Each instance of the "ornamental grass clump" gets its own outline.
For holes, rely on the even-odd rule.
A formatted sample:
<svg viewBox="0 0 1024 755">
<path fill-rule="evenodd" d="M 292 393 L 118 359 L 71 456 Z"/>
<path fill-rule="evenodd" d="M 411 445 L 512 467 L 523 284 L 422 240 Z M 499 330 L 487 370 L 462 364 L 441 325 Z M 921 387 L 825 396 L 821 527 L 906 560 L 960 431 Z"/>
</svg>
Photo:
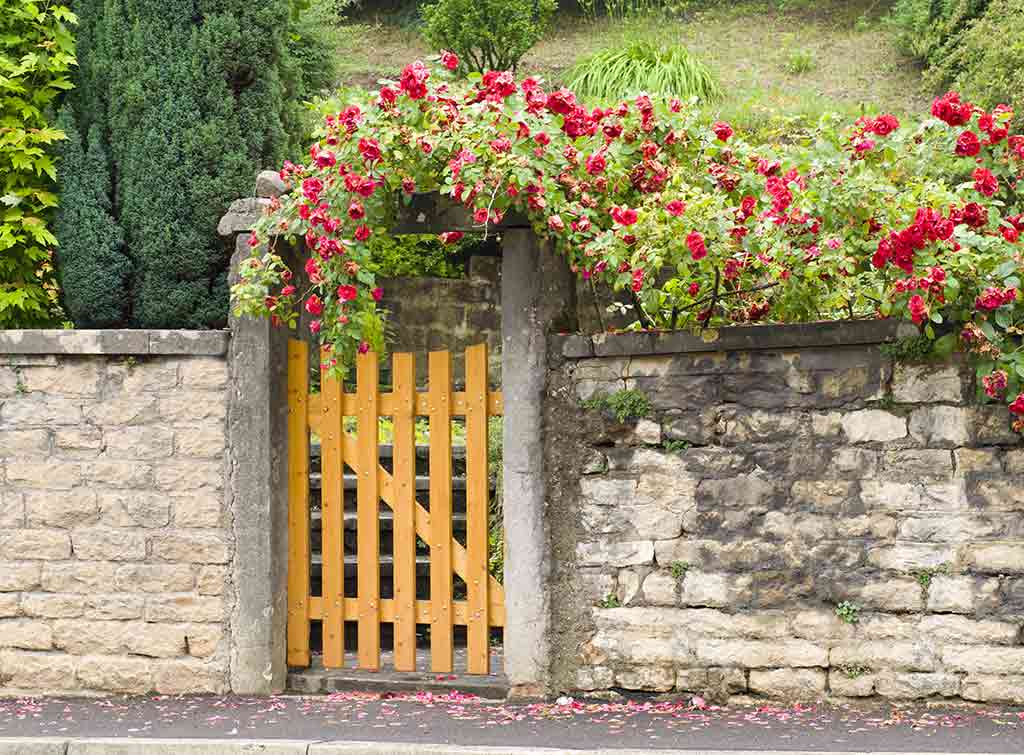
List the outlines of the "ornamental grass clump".
<svg viewBox="0 0 1024 755">
<path fill-rule="evenodd" d="M 622 46 L 606 49 L 582 60 L 571 70 L 569 87 L 583 99 L 606 103 L 642 94 L 687 98 L 694 97 L 703 102 L 719 100 L 724 95 L 717 79 L 710 69 L 683 46 L 678 44 L 658 45 L 646 40 L 634 40 Z"/>
<path fill-rule="evenodd" d="M 628 294 L 636 328 L 707 330 L 730 324 L 894 317 L 911 321 L 940 355 L 960 348 L 973 356 L 986 398 L 1006 402 L 1024 430 L 1023 298 L 1019 295 L 1024 208 L 1017 188 L 1024 175 L 1024 139 L 1010 107 L 978 108 L 953 91 L 934 100 L 930 119 L 903 125 L 893 115 L 864 116 L 851 123 L 825 116 L 812 138 L 785 140 L 776 146 L 749 142 L 728 123 L 709 119 L 691 100 L 643 95 L 605 107 L 586 108 L 570 89 L 549 89 L 534 78 L 517 81 L 510 72 L 491 71 L 461 79 L 450 52 L 442 69 L 414 63 L 377 91 L 338 102 L 302 163 L 286 162 L 280 173 L 292 192 L 272 201 L 249 241 L 252 251 L 233 290 L 236 311 L 294 325 L 303 307 L 327 353 L 327 368 L 343 373 L 357 352 L 383 348 L 382 292 L 371 269 L 371 238 L 385 232 L 399 205 L 419 192 L 438 192 L 467 209 L 481 233 L 499 225 L 508 212 L 524 213 L 577 275 Z M 304 240 L 307 284 L 299 288 L 275 247 L 280 241 Z M 462 232 L 442 232 L 440 243 L 456 243 Z"/>
</svg>

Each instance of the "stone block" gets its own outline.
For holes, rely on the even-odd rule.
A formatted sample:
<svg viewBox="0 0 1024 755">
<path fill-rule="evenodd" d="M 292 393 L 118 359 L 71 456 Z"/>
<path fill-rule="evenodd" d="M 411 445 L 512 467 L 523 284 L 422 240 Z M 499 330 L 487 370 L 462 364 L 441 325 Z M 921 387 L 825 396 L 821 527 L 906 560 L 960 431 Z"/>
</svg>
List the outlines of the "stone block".
<svg viewBox="0 0 1024 755">
<path fill-rule="evenodd" d="M 918 569 L 936 568 L 951 563 L 956 560 L 956 548 L 946 545 L 905 542 L 899 542 L 892 546 L 873 548 L 868 551 L 868 562 L 879 568 L 894 571 L 908 572 Z"/>
<path fill-rule="evenodd" d="M 31 458 L 48 455 L 49 449 L 49 432 L 45 429 L 35 429 L 31 430 L 6 430 L 0 431 L 0 458 L 5 457 Z"/>
<path fill-rule="evenodd" d="M 999 644 L 1012 645 L 1018 642 L 1019 629 L 1016 624 L 991 620 L 973 620 L 962 616 L 948 615 L 938 615 L 934 616 L 925 616 L 920 622 L 920 630 L 924 636 L 931 638 L 941 644 Z"/>
<path fill-rule="evenodd" d="M 155 480 L 157 488 L 171 492 L 180 492 L 206 490 L 215 491 L 224 488 L 225 469 L 223 463 L 214 461 L 167 461 L 157 466 L 155 472 Z"/>
<path fill-rule="evenodd" d="M 152 464 L 129 461 L 110 460 L 102 455 L 99 459 L 85 466 L 85 481 L 90 484 L 107 488 L 128 489 L 152 489 L 154 478 Z"/>
<path fill-rule="evenodd" d="M 882 455 L 883 472 L 888 477 L 897 479 L 942 477 L 949 478 L 953 473 L 953 454 L 950 450 L 930 449 L 909 449 L 905 450 L 885 450 Z"/>
<path fill-rule="evenodd" d="M 196 578 L 196 588 L 200 595 L 221 595 L 224 591 L 229 579 L 226 567 L 213 565 L 208 565 L 200 568 Z M 600 595 L 607 595 L 611 590 L 610 586 Z"/>
<path fill-rule="evenodd" d="M 87 595 L 84 600 L 85 605 L 83 615 L 85 619 L 97 621 L 117 621 L 142 619 L 144 602 L 142 597 L 133 595 L 115 594 Z"/>
<path fill-rule="evenodd" d="M 675 606 L 678 601 L 678 579 L 671 574 L 663 571 L 656 571 L 648 575 L 643 582 L 643 590 L 644 600 L 647 604 L 659 606 Z"/>
<path fill-rule="evenodd" d="M 592 691 L 609 689 L 614 686 L 615 676 L 611 668 L 604 667 L 587 667 L 576 670 L 576 688 L 581 691 L 587 692 Z"/>
<path fill-rule="evenodd" d="M 964 479 L 957 479 L 947 482 L 902 482 L 874 479 L 863 479 L 861 483 L 860 499 L 868 510 L 877 510 L 902 512 L 919 510 L 924 511 L 956 512 L 966 509 L 968 504 Z"/>
<path fill-rule="evenodd" d="M 27 650 L 50 650 L 53 646 L 53 634 L 50 626 L 47 622 L 33 619 L 21 618 L 0 620 L 0 648 L 13 648 Z"/>
<path fill-rule="evenodd" d="M 669 666 L 641 666 L 636 668 L 619 670 L 615 674 L 615 685 L 623 689 L 659 692 L 666 692 L 672 690 L 675 685 L 675 669 Z"/>
<path fill-rule="evenodd" d="M 963 679 L 960 694 L 964 699 L 973 701 L 995 703 L 1024 704 L 1024 675 L 1009 676 L 997 675 L 970 674 Z"/>
<path fill-rule="evenodd" d="M 82 616 L 84 611 L 84 599 L 82 595 L 70 594 L 31 593 L 23 595 L 21 606 L 23 613 L 28 617 L 53 619 L 58 618 L 76 618 Z"/>
<path fill-rule="evenodd" d="M 1006 471 L 1012 475 L 1024 475 L 1024 448 L 1020 449 L 1007 449 L 1004 456 Z"/>
<path fill-rule="evenodd" d="M 26 529 L 18 530 L 0 531 L 0 559 L 14 561 L 31 559 L 38 560 L 47 560 L 68 559 L 71 554 L 71 542 L 68 533 L 42 529 Z"/>
<path fill-rule="evenodd" d="M 53 622 L 53 647 L 74 655 L 84 655 L 95 654 L 114 655 L 126 653 L 125 635 L 130 634 L 131 627 L 128 623 L 117 621 L 90 621 L 79 619 L 61 619 Z"/>
<path fill-rule="evenodd" d="M 204 532 L 173 532 L 153 537 L 152 542 L 152 558 L 167 562 L 204 564 L 202 563 L 223 564 L 228 563 L 230 556 L 229 545 L 221 535 Z"/>
<path fill-rule="evenodd" d="M 82 416 L 81 400 L 36 394 L 31 394 L 6 401 L 0 407 L 0 425 L 7 429 L 17 429 L 17 426 L 34 427 L 76 426 L 81 424 Z"/>
<path fill-rule="evenodd" d="M 861 641 L 834 645 L 830 650 L 828 666 L 863 666 L 877 670 L 881 669 L 907 671 L 936 671 L 938 659 L 933 649 L 920 643 L 891 641 Z"/>
<path fill-rule="evenodd" d="M 225 454 L 227 442 L 225 424 L 219 420 L 189 427 L 182 427 L 177 430 L 175 436 L 175 453 L 180 457 L 185 457 L 201 459 L 215 459 L 220 458 Z"/>
<path fill-rule="evenodd" d="M 83 561 L 56 562 L 44 564 L 41 581 L 42 589 L 49 592 L 85 594 L 102 591 L 113 586 L 117 564 L 106 562 Z"/>
<path fill-rule="evenodd" d="M 78 661 L 77 677 L 82 688 L 86 689 L 129 694 L 142 694 L 150 691 L 153 687 L 151 661 L 145 659 L 102 656 L 87 656 Z"/>
<path fill-rule="evenodd" d="M 802 668 L 798 669 L 786 668 L 782 669 L 761 670 L 755 669 L 750 672 L 749 688 L 752 693 L 765 695 L 774 698 L 783 698 L 789 700 L 816 700 L 824 695 L 826 684 L 826 674 L 824 670 Z"/>
<path fill-rule="evenodd" d="M 710 573 L 692 568 L 687 571 L 682 583 L 681 602 L 683 606 L 722 608 L 737 608 L 749 602 L 753 580 L 749 575 L 717 573 Z"/>
<path fill-rule="evenodd" d="M 818 642 L 832 640 L 848 640 L 854 637 L 854 627 L 844 622 L 832 610 L 801 610 L 790 613 L 790 631 L 796 638 L 811 640 Z"/>
<path fill-rule="evenodd" d="M 224 636 L 224 632 L 221 626 L 214 624 L 197 624 L 185 626 L 187 645 L 190 656 L 198 658 L 206 658 L 215 656 Z"/>
<path fill-rule="evenodd" d="M 1000 473 L 1001 467 L 998 452 L 993 449 L 981 449 L 960 448 L 953 450 L 956 471 L 957 475 Z"/>
<path fill-rule="evenodd" d="M 627 665 L 664 665 L 689 664 L 693 659 L 689 638 L 678 611 L 671 609 L 647 608 L 626 608 L 602 609 L 594 608 L 591 613 L 597 629 L 590 643 L 589 653 L 594 660 L 602 665 L 608 660 Z"/>
<path fill-rule="evenodd" d="M 590 604 L 594 604 L 605 600 L 608 596 L 613 594 L 617 595 L 617 589 L 616 576 L 600 569 L 590 569 L 582 568 L 577 571 L 575 586 L 584 602 Z M 212 589 L 218 589 L 217 581 L 213 579 Z M 211 593 L 205 592 L 200 588 L 200 594 L 220 594 L 220 592 Z M 204 571 L 212 567 L 204 567 Z M 220 588 L 224 587 L 222 582 Z"/>
<path fill-rule="evenodd" d="M 42 563 L 38 561 L 10 561 L 4 562 L 0 561 L 0 592 L 10 592 L 34 590 L 39 587 Z"/>
<path fill-rule="evenodd" d="M 220 597 L 212 596 L 199 597 L 195 596 L 172 596 L 153 596 L 148 599 L 145 612 L 146 620 L 150 622 L 218 622 L 225 620 L 225 609 L 223 601 Z"/>
<path fill-rule="evenodd" d="M 117 590 L 126 592 L 163 593 L 185 592 L 191 590 L 195 583 L 190 565 L 128 564 L 119 566 L 113 583 Z"/>
<path fill-rule="evenodd" d="M 230 333 L 226 330 L 148 330 L 149 353 L 153 355 L 192 356 L 224 356 L 227 352 Z"/>
<path fill-rule="evenodd" d="M 770 668 L 789 667 L 793 668 L 814 667 L 824 667 L 828 665 L 828 650 L 824 647 L 804 640 L 780 638 L 774 641 L 739 640 L 717 639 L 698 639 L 695 644 L 695 650 L 698 662 L 705 665 L 718 666 L 738 666 L 748 668 Z"/>
<path fill-rule="evenodd" d="M 812 511 L 834 513 L 843 510 L 847 503 L 856 498 L 855 484 L 850 481 L 836 480 L 797 480 L 793 482 L 790 494 L 790 502 L 795 506 L 808 508 Z"/>
<path fill-rule="evenodd" d="M 905 540 L 947 543 L 961 543 L 967 540 L 978 538 L 987 538 L 1001 533 L 1000 523 L 995 519 L 972 515 L 922 514 L 921 516 L 909 517 L 900 522 L 897 535 Z"/>
<path fill-rule="evenodd" d="M 940 673 L 906 673 L 883 671 L 875 676 L 874 684 L 877 694 L 888 699 L 903 700 L 914 700 L 939 696 L 950 697 L 956 696 L 960 689 L 960 678 L 954 674 Z"/>
<path fill-rule="evenodd" d="M 144 426 L 125 427 L 106 434 L 106 457 L 112 459 L 156 460 L 169 458 L 174 452 L 174 433 L 168 428 L 148 424 Z"/>
<path fill-rule="evenodd" d="M 181 385 L 186 388 L 193 389 L 222 389 L 227 385 L 228 377 L 228 365 L 225 359 L 217 357 L 192 357 L 181 361 L 180 366 Z"/>
<path fill-rule="evenodd" d="M 54 445 L 56 454 L 61 457 L 73 459 L 89 459 L 98 457 L 102 452 L 104 445 L 103 433 L 100 428 L 92 426 L 83 426 L 79 427 L 57 428 L 54 433 Z"/>
<path fill-rule="evenodd" d="M 44 461 L 22 460 L 7 464 L 7 478 L 9 483 L 21 488 L 35 488 L 53 490 L 70 490 L 82 481 L 82 469 L 77 463 L 50 459 Z"/>
<path fill-rule="evenodd" d="M 592 535 L 629 540 L 656 539 L 660 540 L 676 538 L 682 533 L 684 514 L 695 507 L 696 481 L 677 464 L 673 472 L 670 464 L 650 463 L 651 459 L 663 455 L 645 451 L 639 453 L 636 462 L 639 479 L 612 479 L 600 477 L 585 477 L 580 480 L 581 494 L 580 512 L 584 530 Z"/>
<path fill-rule="evenodd" d="M 987 511 L 1001 511 L 1024 512 L 1024 493 L 1020 479 L 985 479 L 978 481 L 974 492 Z"/>
<path fill-rule="evenodd" d="M 1011 418 L 1006 405 L 991 404 L 987 405 L 968 407 L 968 424 L 972 445 L 1007 445 L 1014 446 L 1020 444 L 1020 437 L 1011 429 Z"/>
<path fill-rule="evenodd" d="M 222 694 L 227 691 L 227 670 L 220 663 L 195 660 L 166 660 L 154 663 L 154 684 L 156 691 L 165 694 Z"/>
<path fill-rule="evenodd" d="M 622 567 L 651 564 L 654 560 L 654 543 L 650 541 L 620 542 L 594 541 L 596 542 L 582 542 L 577 545 L 577 561 L 580 566 L 603 566 Z"/>
<path fill-rule="evenodd" d="M 76 659 L 63 654 L 17 651 L 0 651 L 0 678 L 6 679 L 6 688 L 29 690 L 37 694 L 72 690 L 78 687 L 76 676 Z"/>
<path fill-rule="evenodd" d="M 114 364 L 108 365 L 108 376 L 111 381 L 120 383 L 122 391 L 132 395 L 173 390 L 178 382 L 178 360 L 154 359 L 139 360 L 133 364 Z"/>
<path fill-rule="evenodd" d="M 78 488 L 70 491 L 27 491 L 24 496 L 28 526 L 32 528 L 70 528 L 95 524 L 99 517 L 99 508 L 95 494 L 91 489 Z"/>
<path fill-rule="evenodd" d="M 107 398 L 85 408 L 84 415 L 87 422 L 91 424 L 107 427 L 137 425 L 152 425 L 157 418 L 157 401 L 154 396 L 144 395 L 126 395 L 122 394 L 111 398 Z"/>
<path fill-rule="evenodd" d="M 226 396 L 224 391 L 178 391 L 161 396 L 159 406 L 159 414 L 166 421 L 176 425 L 194 425 L 207 422 L 223 421 L 226 416 Z"/>
<path fill-rule="evenodd" d="M 120 529 L 99 527 L 72 531 L 72 540 L 76 557 L 86 560 L 132 561 L 143 560 L 146 556 L 146 538 L 144 534 Z"/>
<path fill-rule="evenodd" d="M 25 525 L 25 508 L 23 496 L 19 492 L 0 489 L 0 528 L 5 529 L 20 528 Z"/>
<path fill-rule="evenodd" d="M 927 365 L 916 365 L 897 362 L 894 368 L 892 386 L 893 399 L 899 403 L 961 403 L 963 399 L 963 379 L 958 365 L 946 365 L 938 367 Z"/>
<path fill-rule="evenodd" d="M 1024 544 L 1016 543 L 997 542 L 993 543 L 974 543 L 967 550 L 967 561 L 976 571 L 984 573 L 1000 573 L 1004 574 L 1024 572 Z"/>
<path fill-rule="evenodd" d="M 974 610 L 975 588 L 975 581 L 973 577 L 961 576 L 933 575 L 928 588 L 927 610 L 937 612 L 970 613 Z"/>
<path fill-rule="evenodd" d="M 961 645 L 948 645 L 942 648 L 942 661 L 947 670 L 972 673 L 1014 675 L 1024 674 L 1024 648 L 999 646 Z"/>
<path fill-rule="evenodd" d="M 901 439 L 907 436 L 907 419 L 883 410 L 871 409 L 866 409 L 845 414 L 841 421 L 844 433 L 850 443 L 887 442 Z"/>
<path fill-rule="evenodd" d="M 860 618 L 856 626 L 856 635 L 858 639 L 865 640 L 891 639 L 906 640 L 913 640 L 919 638 L 919 620 L 917 616 L 912 617 L 884 614 L 870 614 Z"/>
<path fill-rule="evenodd" d="M 200 492 L 190 496 L 176 497 L 172 499 L 174 525 L 178 527 L 206 527 L 213 528 L 221 526 L 224 520 L 223 505 L 220 494 Z"/>
<path fill-rule="evenodd" d="M 638 571 L 631 569 L 623 569 L 618 572 L 616 582 L 616 597 L 621 605 L 628 605 L 633 602 L 640 592 L 642 576 Z"/>
<path fill-rule="evenodd" d="M 932 448 L 952 448 L 967 445 L 970 440 L 970 416 L 967 408 L 936 405 L 915 409 L 911 415 L 909 425 L 910 434 L 918 442 Z"/>
<path fill-rule="evenodd" d="M 122 491 L 100 492 L 99 497 L 100 518 L 102 524 L 109 527 L 144 528 L 153 528 L 166 527 L 170 522 L 171 503 L 165 494 L 126 490 Z"/>
<path fill-rule="evenodd" d="M 875 691 L 874 686 L 875 678 L 874 674 L 867 674 L 853 668 L 845 669 L 832 667 L 828 673 L 828 682 L 831 695 L 846 697 L 868 697 L 873 695 Z"/>
<path fill-rule="evenodd" d="M 804 426 L 804 419 L 800 414 L 789 412 L 772 412 L 755 409 L 750 411 L 732 412 L 722 418 L 723 430 L 721 437 L 722 442 L 727 445 L 743 444 L 753 442 L 760 443 L 791 440 L 799 434 Z"/>
<path fill-rule="evenodd" d="M 839 447 L 831 455 L 827 471 L 831 474 L 841 478 L 863 478 L 872 477 L 876 472 L 879 462 L 879 453 L 870 449 L 854 447 Z"/>
<path fill-rule="evenodd" d="M 0 618 L 14 618 L 19 617 L 22 613 L 20 605 L 22 596 L 17 593 L 0 593 Z"/>
<path fill-rule="evenodd" d="M 656 446 L 661 444 L 662 440 L 662 429 L 659 423 L 649 419 L 641 419 L 636 422 L 626 442 L 630 445 L 645 445 Z"/>
<path fill-rule="evenodd" d="M 148 621 L 126 624 L 122 639 L 127 652 L 137 655 L 141 655 L 153 658 L 173 658 L 186 654 L 188 629 L 183 625 L 153 623 Z"/>
<path fill-rule="evenodd" d="M 776 491 L 775 485 L 756 473 L 733 478 L 702 480 L 698 487 L 697 499 L 703 508 L 706 501 L 712 506 L 719 505 L 730 507 L 738 507 L 748 512 L 763 510 L 769 505 Z"/>
<path fill-rule="evenodd" d="M 923 599 L 920 587 L 916 580 L 908 578 L 895 578 L 870 583 L 863 586 L 857 592 L 857 598 L 865 607 L 885 611 L 920 611 L 923 606 Z"/>
</svg>

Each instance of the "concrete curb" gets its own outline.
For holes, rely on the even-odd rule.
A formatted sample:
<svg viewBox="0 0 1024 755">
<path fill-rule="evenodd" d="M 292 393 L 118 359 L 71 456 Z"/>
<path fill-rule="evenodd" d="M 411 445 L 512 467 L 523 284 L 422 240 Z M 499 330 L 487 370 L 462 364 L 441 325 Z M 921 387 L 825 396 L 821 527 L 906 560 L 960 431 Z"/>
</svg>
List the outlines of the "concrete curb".
<svg viewBox="0 0 1024 755">
<path fill-rule="evenodd" d="M 0 755 L 312 755 L 580 755 L 585 752 L 589 755 L 751 755 L 751 751 L 689 749 L 617 749 L 585 750 L 556 748 L 475 746 L 469 745 L 297 740 L 156 739 L 132 738 L 0 738 Z M 840 751 L 760 750 L 758 755 L 937 755 L 933 752 L 891 752 L 860 750 Z M 986 755 L 982 753 L 958 753 L 955 755 Z"/>
</svg>

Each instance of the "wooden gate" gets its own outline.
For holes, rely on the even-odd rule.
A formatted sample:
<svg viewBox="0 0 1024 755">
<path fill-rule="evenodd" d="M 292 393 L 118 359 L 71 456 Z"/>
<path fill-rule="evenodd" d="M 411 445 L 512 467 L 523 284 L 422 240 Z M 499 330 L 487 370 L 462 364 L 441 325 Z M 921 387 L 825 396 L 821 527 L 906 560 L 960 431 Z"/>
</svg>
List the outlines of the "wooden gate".
<svg viewBox="0 0 1024 755">
<path fill-rule="evenodd" d="M 346 620 L 358 622 L 357 667 L 378 671 L 381 661 L 380 624 L 393 623 L 395 671 L 416 671 L 417 624 L 429 624 L 432 672 L 452 672 L 455 625 L 467 626 L 468 673 L 490 673 L 490 628 L 505 626 L 504 587 L 489 574 L 488 418 L 503 414 L 502 392 L 489 390 L 487 345 L 469 347 L 465 353 L 466 376 L 464 392 L 453 391 L 451 356 L 447 351 L 429 353 L 428 391 L 417 392 L 414 354 L 393 354 L 391 392 L 380 391 L 377 354 L 359 354 L 356 366 L 356 393 L 345 393 L 340 382 L 322 371 L 320 393 L 309 392 L 309 350 L 305 341 L 289 341 L 289 487 L 288 664 L 297 667 L 310 666 L 311 619 L 322 621 L 323 661 L 326 669 L 344 666 Z M 321 441 L 322 596 L 313 596 L 311 586 L 310 433 Z M 453 535 L 452 484 L 452 417 L 466 418 L 466 543 L 463 547 Z M 345 594 L 344 473 L 346 466 L 356 475 L 356 594 Z M 381 599 L 379 501 L 392 509 L 393 599 Z M 429 418 L 429 508 L 416 499 L 416 418 Z M 429 600 L 417 600 L 417 535 L 429 550 Z M 380 465 L 378 422 L 384 416 L 393 420 L 392 472 Z M 465 582 L 466 600 L 453 599 L 453 574 Z M 345 418 L 355 418 L 356 433 L 347 432 Z"/>
</svg>

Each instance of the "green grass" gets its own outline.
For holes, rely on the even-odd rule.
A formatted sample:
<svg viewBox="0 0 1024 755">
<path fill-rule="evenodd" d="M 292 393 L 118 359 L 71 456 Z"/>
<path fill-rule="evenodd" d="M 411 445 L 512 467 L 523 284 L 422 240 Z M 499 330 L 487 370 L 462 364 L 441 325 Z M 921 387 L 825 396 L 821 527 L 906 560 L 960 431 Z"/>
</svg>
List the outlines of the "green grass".
<svg viewBox="0 0 1024 755">
<path fill-rule="evenodd" d="M 580 60 L 568 74 L 569 88 L 583 98 L 608 104 L 643 93 L 687 99 L 694 96 L 704 103 L 721 99 L 723 92 L 713 73 L 683 46 L 674 44 L 656 44 L 642 38 L 629 41 L 625 44 L 613 46 Z"/>
<path fill-rule="evenodd" d="M 541 76 L 550 85 L 567 84 L 574 66 L 582 59 L 613 46 L 641 39 L 653 46 L 680 44 L 714 73 L 725 94 L 714 106 L 715 114 L 741 128 L 766 128 L 781 115 L 810 123 L 826 112 L 837 111 L 849 116 L 887 111 L 902 115 L 926 113 L 932 94 L 922 83 L 919 68 L 895 47 L 893 30 L 879 20 L 889 10 L 889 0 L 789 0 L 783 4 L 752 0 L 712 4 L 676 19 L 657 15 L 624 21 L 590 20 L 564 13 L 557 18 L 550 33 L 523 59 L 519 74 Z M 347 26 L 340 52 L 345 83 L 374 86 L 381 77 L 393 77 L 410 60 L 425 59 L 433 54 L 418 35 L 415 25 L 388 25 L 386 16 L 381 15 Z M 808 55 L 814 66 L 791 74 L 787 63 L 793 55 Z"/>
</svg>

